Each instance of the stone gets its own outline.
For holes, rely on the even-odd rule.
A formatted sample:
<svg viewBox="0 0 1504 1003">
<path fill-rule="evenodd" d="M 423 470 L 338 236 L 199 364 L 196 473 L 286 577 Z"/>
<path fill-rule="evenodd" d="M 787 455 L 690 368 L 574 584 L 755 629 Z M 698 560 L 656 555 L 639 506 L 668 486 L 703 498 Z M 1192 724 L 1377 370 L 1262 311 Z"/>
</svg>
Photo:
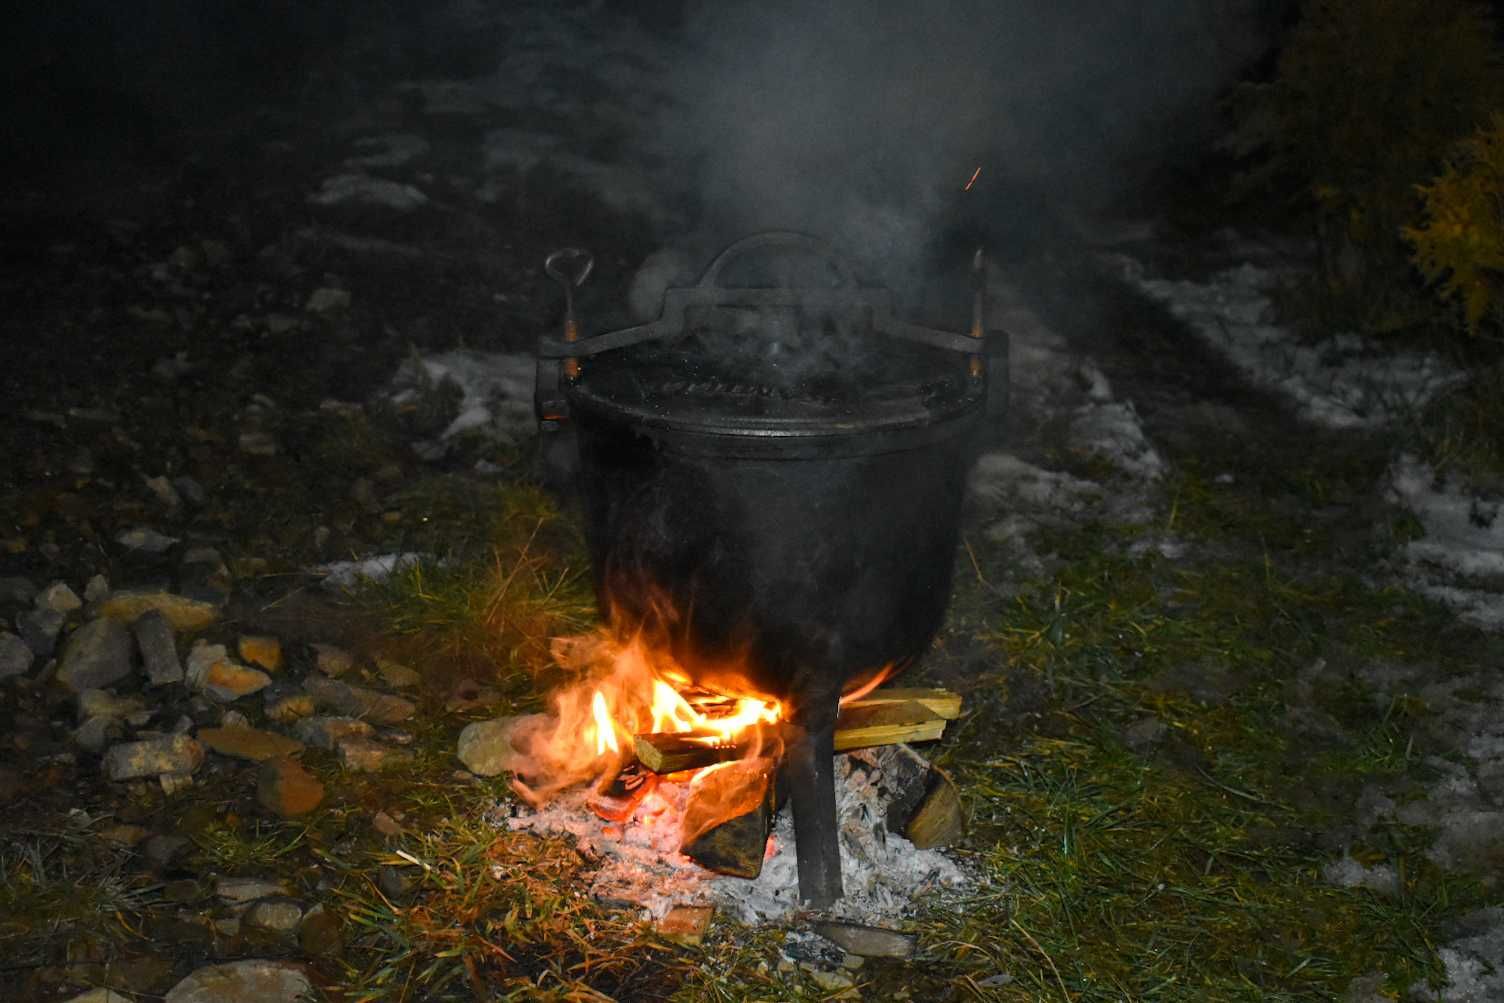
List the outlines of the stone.
<svg viewBox="0 0 1504 1003">
<path fill-rule="evenodd" d="M 193 777 L 191 772 L 181 771 L 160 773 L 157 778 L 161 789 L 166 796 L 170 797 L 180 793 L 193 786 Z"/>
<path fill-rule="evenodd" d="M 415 713 L 416 707 L 414 703 L 401 697 L 310 675 L 304 682 L 305 689 L 311 694 L 318 705 L 332 709 L 346 715 L 359 717 L 380 724 L 390 724 L 405 720 Z"/>
<path fill-rule="evenodd" d="M 194 507 L 202 507 L 207 501 L 207 493 L 200 483 L 190 476 L 181 475 L 173 479 L 173 486 L 181 498 Z"/>
<path fill-rule="evenodd" d="M 124 725 L 120 719 L 112 716 L 101 716 L 85 720 L 73 733 L 73 741 L 80 747 L 90 752 L 101 753 L 108 746 L 124 737 Z"/>
<path fill-rule="evenodd" d="M 228 903 L 245 904 L 267 897 L 288 895 L 291 891 L 284 882 L 262 878 L 248 877 L 226 877 L 216 880 L 214 894 Z"/>
<path fill-rule="evenodd" d="M 303 751 L 303 743 L 283 735 L 249 727 L 198 728 L 196 738 L 207 748 L 221 755 L 258 762 L 279 757 L 295 755 Z"/>
<path fill-rule="evenodd" d="M 305 955 L 312 958 L 335 957 L 343 952 L 342 922 L 337 914 L 320 903 L 313 906 L 306 912 L 298 930 L 299 947 Z"/>
<path fill-rule="evenodd" d="M 164 474 L 154 477 L 143 477 L 143 481 L 148 489 L 169 512 L 174 512 L 181 507 L 182 501 L 178 492 L 170 480 Z"/>
<path fill-rule="evenodd" d="M 281 817 L 292 817 L 304 814 L 318 807 L 325 795 L 324 785 L 298 762 L 288 758 L 277 758 L 264 761 L 257 773 L 257 802 L 268 811 Z"/>
<path fill-rule="evenodd" d="M 328 716 L 314 716 L 299 720 L 294 727 L 294 732 L 298 738 L 310 745 L 329 750 L 334 750 L 341 739 L 348 737 L 368 737 L 374 733 L 374 727 L 367 722 L 350 717 Z"/>
<path fill-rule="evenodd" d="M 147 838 L 150 834 L 149 830 L 137 825 L 119 824 L 100 830 L 97 834 L 99 838 L 105 841 L 128 847 L 135 847 Z"/>
<path fill-rule="evenodd" d="M 405 868 L 388 865 L 378 868 L 377 883 L 379 888 L 388 899 L 396 903 L 403 903 L 412 893 L 417 883 L 415 876 L 407 873 Z"/>
<path fill-rule="evenodd" d="M 86 585 L 84 593 L 84 601 L 88 603 L 97 603 L 106 597 L 110 591 L 108 580 L 101 574 L 96 574 L 90 578 Z"/>
<path fill-rule="evenodd" d="M 29 646 L 18 636 L 8 632 L 0 631 L 0 680 L 25 675 L 31 668 L 35 655 Z"/>
<path fill-rule="evenodd" d="M 150 609 L 137 618 L 132 627 L 149 686 L 159 686 L 182 682 L 184 678 L 184 672 L 177 651 L 174 631 L 170 619 L 159 609 Z"/>
<path fill-rule="evenodd" d="M 216 608 L 225 606 L 233 589 L 233 576 L 216 549 L 205 547 L 194 547 L 185 554 L 178 569 L 178 591 L 186 597 L 206 603 Z"/>
<path fill-rule="evenodd" d="M 202 765 L 205 753 L 203 747 L 193 738 L 182 735 L 173 735 L 160 738 L 117 744 L 108 749 L 104 757 L 104 769 L 110 780 L 117 781 L 174 773 L 192 773 Z"/>
<path fill-rule="evenodd" d="M 336 678 L 353 668 L 353 656 L 347 651 L 334 645 L 322 643 L 313 643 L 312 647 L 315 653 L 316 665 L 319 671 L 332 678 Z"/>
<path fill-rule="evenodd" d="M 219 617 L 219 608 L 210 603 L 161 590 L 117 590 L 109 595 L 100 605 L 99 612 L 101 616 L 131 625 L 148 611 L 155 610 L 163 615 L 176 632 L 196 632 L 214 623 Z"/>
<path fill-rule="evenodd" d="M 510 742 L 510 738 L 515 718 L 509 717 L 470 723 L 461 731 L 457 745 L 457 757 L 471 773 L 481 776 L 495 776 L 505 771 L 515 754 Z"/>
<path fill-rule="evenodd" d="M 376 812 L 372 819 L 372 827 L 380 834 L 387 837 L 395 837 L 406 831 L 399 821 L 387 812 L 383 810 Z"/>
<path fill-rule="evenodd" d="M 56 649 L 56 643 L 67 614 L 51 609 L 33 609 L 22 613 L 16 619 L 17 630 L 22 639 L 38 658 L 49 658 Z"/>
<path fill-rule="evenodd" d="M 849 953 L 863 957 L 874 957 L 908 959 L 913 955 L 915 947 L 915 935 L 877 927 L 838 921 L 817 922 L 814 927 L 815 932 L 836 944 Z"/>
<path fill-rule="evenodd" d="M 238 439 L 238 445 L 241 452 L 254 456 L 275 456 L 279 450 L 279 445 L 275 437 L 268 432 L 252 429 L 240 432 Z"/>
<path fill-rule="evenodd" d="M 14 604 L 19 605 L 32 603 L 36 595 L 36 590 L 31 581 L 23 577 L 16 576 L 0 577 L 0 604 Z"/>
<path fill-rule="evenodd" d="M 108 691 L 97 689 L 89 689 L 78 693 L 75 699 L 77 719 L 81 721 L 100 716 L 126 719 L 147 710 L 146 702 L 139 696 L 118 696 Z"/>
<path fill-rule="evenodd" d="M 221 702 L 228 702 L 259 691 L 271 684 L 271 677 L 262 671 L 240 665 L 229 658 L 223 645 L 212 645 L 200 640 L 189 652 L 185 674 L 185 681 L 189 687 L 201 691 L 210 697 Z"/>
<path fill-rule="evenodd" d="M 69 999 L 64 1003 L 132 1003 L 132 999 L 109 988 L 96 988 Z"/>
<path fill-rule="evenodd" d="M 280 670 L 282 663 L 282 649 L 280 641 L 275 637 L 259 635 L 241 635 L 237 642 L 237 651 L 242 660 L 274 673 Z"/>
<path fill-rule="evenodd" d="M 349 308 L 351 301 L 351 293 L 347 290 L 328 287 L 322 287 L 313 291 L 304 307 L 307 312 L 318 314 L 331 314 L 343 312 Z"/>
<path fill-rule="evenodd" d="M 36 607 L 56 610 L 65 614 L 82 608 L 83 602 L 71 588 L 65 583 L 58 581 L 51 584 L 37 595 L 35 602 Z"/>
<path fill-rule="evenodd" d="M 168 536 L 148 527 L 136 527 L 117 534 L 116 542 L 127 549 L 152 554 L 164 553 L 179 542 L 178 538 Z"/>
<path fill-rule="evenodd" d="M 317 998 L 312 983 L 303 967 L 290 962 L 259 959 L 247 959 L 238 961 L 206 966 L 195 971 L 176 984 L 166 995 L 164 1003 L 303 1003 Z"/>
<path fill-rule="evenodd" d="M 182 836 L 161 833 L 150 836 L 142 845 L 141 851 L 146 860 L 157 869 L 164 870 L 173 862 L 178 855 L 190 845 L 190 840 Z"/>
<path fill-rule="evenodd" d="M 241 918 L 245 927 L 287 937 L 293 936 L 304 915 L 304 907 L 298 900 L 285 896 L 274 896 L 260 899 L 253 903 Z"/>
<path fill-rule="evenodd" d="M 341 765 L 347 769 L 362 772 L 376 772 L 410 762 L 412 757 L 410 753 L 384 745 L 372 739 L 352 736 L 341 739 L 337 745 L 337 752 Z"/>
<path fill-rule="evenodd" d="M 407 688 L 415 686 L 421 681 L 422 677 L 418 672 L 402 664 L 379 657 L 375 661 L 378 672 L 386 684 L 395 688 Z"/>
<path fill-rule="evenodd" d="M 65 643 L 57 676 L 58 682 L 73 692 L 106 687 L 127 677 L 132 672 L 130 634 L 121 624 L 109 618 L 102 617 L 86 623 L 73 633 Z"/>
<path fill-rule="evenodd" d="M 473 680 L 464 679 L 455 684 L 446 700 L 445 709 L 451 713 L 462 713 L 475 710 L 486 710 L 501 702 L 502 697 L 501 692 L 492 687 L 485 687 Z"/>
<path fill-rule="evenodd" d="M 314 715 L 315 705 L 312 696 L 299 691 L 284 693 L 267 701 L 265 711 L 267 718 L 279 723 L 291 724 L 299 720 Z"/>
</svg>

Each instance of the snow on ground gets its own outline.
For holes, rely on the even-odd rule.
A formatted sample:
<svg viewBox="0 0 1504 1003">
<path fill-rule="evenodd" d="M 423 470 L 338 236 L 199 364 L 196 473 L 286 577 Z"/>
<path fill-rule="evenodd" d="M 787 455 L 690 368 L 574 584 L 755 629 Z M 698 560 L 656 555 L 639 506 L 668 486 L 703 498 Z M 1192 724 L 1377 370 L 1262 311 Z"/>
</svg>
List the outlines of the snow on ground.
<svg viewBox="0 0 1504 1003">
<path fill-rule="evenodd" d="M 1128 284 L 1157 300 L 1231 361 L 1254 384 L 1289 396 L 1305 419 L 1329 428 L 1374 428 L 1414 412 L 1443 390 L 1460 382 L 1465 376 L 1432 353 L 1380 353 L 1370 341 L 1354 334 L 1337 334 L 1313 343 L 1304 343 L 1290 328 L 1275 322 L 1272 297 L 1279 285 L 1293 277 L 1289 271 L 1248 262 L 1219 272 L 1206 281 L 1150 277 L 1139 262 L 1121 253 L 1107 256 Z"/>
<path fill-rule="evenodd" d="M 510 444 L 534 434 L 536 427 L 533 400 L 535 381 L 535 358 L 528 354 L 488 353 L 467 349 L 456 349 L 404 361 L 391 381 L 389 399 L 396 405 L 410 404 L 447 383 L 452 385 L 461 395 L 458 414 L 440 435 L 441 441 L 466 432 L 478 432 Z"/>
<path fill-rule="evenodd" d="M 1389 497 L 1412 511 L 1425 529 L 1425 536 L 1405 544 L 1400 553 L 1407 566 L 1411 586 L 1423 594 L 1458 610 L 1461 619 L 1487 629 L 1504 630 L 1504 595 L 1497 590 L 1504 581 L 1504 519 L 1499 518 L 1504 504 L 1499 499 L 1484 499 L 1463 488 L 1452 479 L 1438 477 L 1433 469 L 1410 454 L 1401 454 L 1389 470 Z"/>
<path fill-rule="evenodd" d="M 432 555 L 408 552 L 377 555 L 359 560 L 332 562 L 318 567 L 313 570 L 324 576 L 321 584 L 328 589 L 350 588 L 360 584 L 381 582 L 397 571 L 422 562 L 436 560 Z"/>
</svg>

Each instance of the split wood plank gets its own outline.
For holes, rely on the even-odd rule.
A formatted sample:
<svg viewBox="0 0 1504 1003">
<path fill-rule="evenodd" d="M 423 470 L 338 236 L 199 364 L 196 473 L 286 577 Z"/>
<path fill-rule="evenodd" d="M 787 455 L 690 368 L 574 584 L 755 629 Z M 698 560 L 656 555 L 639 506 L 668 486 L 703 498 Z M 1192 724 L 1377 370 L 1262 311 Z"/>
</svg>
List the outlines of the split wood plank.
<svg viewBox="0 0 1504 1003">
<path fill-rule="evenodd" d="M 878 705 L 911 702 L 920 703 L 945 720 L 953 720 L 960 716 L 962 705 L 961 695 L 952 691 L 936 688 L 883 687 L 843 705 L 842 711 Z"/>
</svg>

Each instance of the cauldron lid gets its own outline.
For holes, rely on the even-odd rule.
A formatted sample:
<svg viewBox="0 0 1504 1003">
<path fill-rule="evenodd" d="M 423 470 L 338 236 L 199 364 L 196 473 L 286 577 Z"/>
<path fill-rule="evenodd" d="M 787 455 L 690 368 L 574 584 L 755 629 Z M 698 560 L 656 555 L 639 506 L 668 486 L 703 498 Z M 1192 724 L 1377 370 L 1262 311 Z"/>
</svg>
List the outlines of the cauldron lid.
<svg viewBox="0 0 1504 1003">
<path fill-rule="evenodd" d="M 799 234 L 769 232 L 740 241 L 718 256 L 695 286 L 665 291 L 662 317 L 645 325 L 584 339 L 570 347 L 580 357 L 578 373 L 568 391 L 572 405 L 625 420 L 697 433 L 768 436 L 829 436 L 928 425 L 971 410 L 985 399 L 985 380 L 977 363 L 983 344 L 973 337 L 926 328 L 895 318 L 888 290 L 860 285 L 851 266 L 821 241 Z"/>
</svg>

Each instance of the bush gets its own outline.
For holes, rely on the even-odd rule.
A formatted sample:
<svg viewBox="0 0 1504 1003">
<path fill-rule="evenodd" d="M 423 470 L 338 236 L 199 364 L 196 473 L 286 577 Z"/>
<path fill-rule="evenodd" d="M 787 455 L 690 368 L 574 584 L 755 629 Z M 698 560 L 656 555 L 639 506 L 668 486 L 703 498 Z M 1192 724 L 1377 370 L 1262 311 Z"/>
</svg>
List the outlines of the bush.
<svg viewBox="0 0 1504 1003">
<path fill-rule="evenodd" d="M 1375 331 L 1411 323 L 1426 305 L 1410 276 L 1408 251 L 1401 228 L 1418 222 L 1420 207 L 1417 185 L 1435 176 L 1454 144 L 1487 120 L 1504 91 L 1491 20 L 1482 7 L 1467 0 L 1309 0 L 1280 55 L 1273 81 L 1245 87 L 1238 96 L 1239 124 L 1227 145 L 1254 165 L 1244 182 L 1278 190 L 1293 186 L 1315 223 L 1325 290 L 1340 319 Z"/>
<path fill-rule="evenodd" d="M 1491 125 L 1461 143 L 1442 174 L 1432 184 L 1418 187 L 1424 206 L 1424 222 L 1405 229 L 1405 237 L 1414 248 L 1413 261 L 1428 283 L 1434 287 L 1444 301 L 1456 304 L 1468 334 L 1476 336 L 1486 325 L 1497 330 L 1504 319 L 1504 115 L 1495 114 Z"/>
</svg>

